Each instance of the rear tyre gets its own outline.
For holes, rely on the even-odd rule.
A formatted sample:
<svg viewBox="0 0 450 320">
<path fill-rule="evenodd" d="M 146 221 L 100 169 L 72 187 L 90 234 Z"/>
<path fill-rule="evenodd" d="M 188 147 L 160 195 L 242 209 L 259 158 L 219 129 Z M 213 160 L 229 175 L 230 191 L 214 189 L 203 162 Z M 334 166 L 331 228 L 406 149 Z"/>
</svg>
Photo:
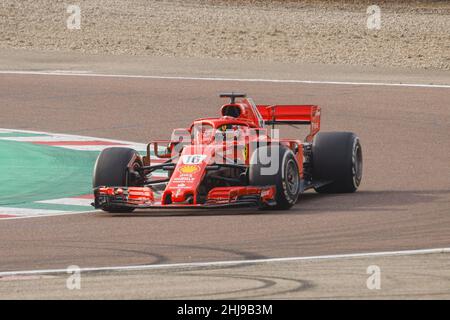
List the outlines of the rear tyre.
<svg viewBox="0 0 450 320">
<path fill-rule="evenodd" d="M 348 132 L 321 132 L 316 135 L 313 141 L 312 151 L 313 165 L 313 179 L 316 183 L 327 182 L 331 183 L 319 187 L 315 187 L 315 191 L 319 193 L 348 193 L 355 192 L 359 187 L 362 177 L 363 162 L 362 159 L 362 149 L 359 139 L 354 133 Z"/>
<path fill-rule="evenodd" d="M 300 191 L 300 179 L 298 165 L 296 158 L 291 150 L 280 145 L 274 146 L 262 146 L 255 150 L 251 158 L 249 170 L 249 184 L 255 186 L 262 186 L 275 185 L 276 189 L 276 205 L 265 207 L 265 209 L 285 210 L 291 208 L 297 201 Z M 268 159 L 265 159 L 265 155 L 268 155 Z"/>
<path fill-rule="evenodd" d="M 112 147 L 103 150 L 98 157 L 94 167 L 93 180 L 93 186 L 94 188 L 102 186 L 108 187 L 125 186 L 137 186 L 138 184 L 137 177 L 129 175 L 129 169 L 138 166 L 142 166 L 142 161 L 140 156 L 137 151 L 129 148 Z M 103 207 L 102 210 L 113 213 L 121 213 L 132 212 L 134 208 L 115 206 Z"/>
</svg>

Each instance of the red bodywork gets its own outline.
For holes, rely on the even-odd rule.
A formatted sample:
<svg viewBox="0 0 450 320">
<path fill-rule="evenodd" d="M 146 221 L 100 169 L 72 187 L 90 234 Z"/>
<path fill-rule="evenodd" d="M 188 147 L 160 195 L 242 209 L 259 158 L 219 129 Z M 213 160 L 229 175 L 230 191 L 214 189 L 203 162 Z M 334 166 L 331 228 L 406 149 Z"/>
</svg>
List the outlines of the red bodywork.
<svg viewBox="0 0 450 320">
<path fill-rule="evenodd" d="M 170 208 L 206 207 L 240 205 L 244 205 L 256 202 L 267 205 L 274 201 L 276 191 L 275 186 L 250 186 L 243 180 L 241 185 L 223 186 L 212 186 L 205 188 L 205 179 L 215 178 L 214 171 L 225 175 L 222 179 L 237 179 L 233 170 L 244 170 L 248 167 L 254 146 L 260 143 L 281 143 L 293 151 L 298 164 L 300 178 L 303 179 L 304 143 L 297 139 L 276 139 L 270 136 L 270 125 L 285 124 L 305 124 L 310 126 L 310 131 L 305 140 L 306 144 L 311 142 L 313 137 L 320 129 L 320 107 L 313 105 L 255 105 L 251 99 L 244 98 L 236 102 L 232 98 L 232 103 L 223 105 L 221 109 L 221 116 L 216 118 L 204 118 L 195 120 L 188 129 L 175 129 L 170 140 L 149 142 L 146 155 L 141 159 L 143 166 L 143 175 L 155 183 L 155 166 L 168 171 L 168 178 L 160 179 L 164 187 L 159 189 L 153 186 L 129 187 L 116 186 L 112 187 L 100 187 L 95 190 L 96 201 L 94 206 L 101 207 L 105 203 L 112 203 L 139 208 L 161 207 Z"/>
</svg>

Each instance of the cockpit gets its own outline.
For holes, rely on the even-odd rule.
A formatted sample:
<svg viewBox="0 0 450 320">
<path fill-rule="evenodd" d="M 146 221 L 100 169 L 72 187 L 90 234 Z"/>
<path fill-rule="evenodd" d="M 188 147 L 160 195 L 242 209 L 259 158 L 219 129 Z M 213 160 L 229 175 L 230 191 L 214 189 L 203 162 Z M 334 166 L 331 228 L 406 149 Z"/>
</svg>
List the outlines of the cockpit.
<svg viewBox="0 0 450 320">
<path fill-rule="evenodd" d="M 194 144 L 209 144 L 213 142 L 217 143 L 230 142 L 241 140 L 244 136 L 248 134 L 249 129 L 247 125 L 239 124 L 228 123 L 220 125 L 219 124 L 216 128 L 212 125 L 204 122 L 194 124 L 191 131 L 191 136 Z"/>
</svg>

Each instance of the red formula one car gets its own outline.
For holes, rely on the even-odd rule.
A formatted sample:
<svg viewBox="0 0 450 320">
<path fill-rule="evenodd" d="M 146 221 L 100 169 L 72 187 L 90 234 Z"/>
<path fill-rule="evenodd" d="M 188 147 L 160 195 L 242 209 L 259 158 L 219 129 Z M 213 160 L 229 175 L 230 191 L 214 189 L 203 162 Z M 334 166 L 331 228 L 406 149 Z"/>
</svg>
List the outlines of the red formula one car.
<svg viewBox="0 0 450 320">
<path fill-rule="evenodd" d="M 147 146 L 147 154 L 143 156 L 133 149 L 113 147 L 103 150 L 96 161 L 93 177 L 93 183 L 95 199 L 94 206 L 108 212 L 130 212 L 135 209 L 148 208 L 209 208 L 243 206 L 253 206 L 269 209 L 288 209 L 294 205 L 302 192 L 313 187 L 319 193 L 354 192 L 360 184 L 362 175 L 362 150 L 358 136 L 349 132 L 320 132 L 320 107 L 313 105 L 257 105 L 244 94 L 220 94 L 231 101 L 220 108 L 221 115 L 216 118 L 196 119 L 188 129 L 174 129 L 170 140 L 150 142 Z M 309 133 L 304 140 L 279 138 L 274 125 L 309 125 Z"/>
</svg>

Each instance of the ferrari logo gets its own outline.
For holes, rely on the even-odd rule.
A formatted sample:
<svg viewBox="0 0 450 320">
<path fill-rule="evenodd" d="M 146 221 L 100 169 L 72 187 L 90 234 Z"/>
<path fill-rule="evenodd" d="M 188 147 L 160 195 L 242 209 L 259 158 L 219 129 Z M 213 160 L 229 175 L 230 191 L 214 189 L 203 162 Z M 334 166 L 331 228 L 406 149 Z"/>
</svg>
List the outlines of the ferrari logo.
<svg viewBox="0 0 450 320">
<path fill-rule="evenodd" d="M 248 145 L 245 145 L 242 152 L 242 157 L 243 155 L 244 160 L 246 160 L 248 156 Z"/>
</svg>

